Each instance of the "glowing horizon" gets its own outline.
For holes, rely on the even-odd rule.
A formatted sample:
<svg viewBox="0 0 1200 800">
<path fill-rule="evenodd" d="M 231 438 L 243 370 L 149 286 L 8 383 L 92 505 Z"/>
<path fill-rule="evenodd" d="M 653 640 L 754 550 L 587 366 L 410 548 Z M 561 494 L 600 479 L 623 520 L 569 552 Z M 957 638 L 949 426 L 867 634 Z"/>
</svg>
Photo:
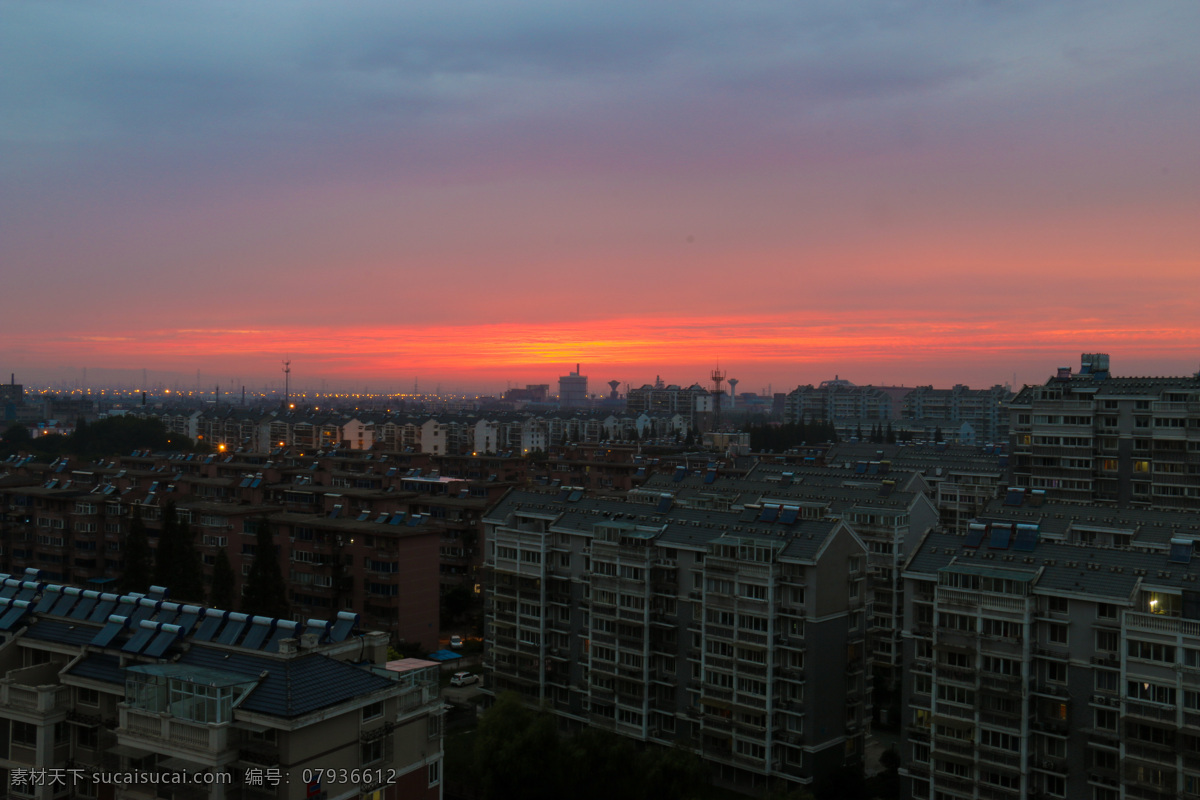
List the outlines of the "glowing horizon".
<svg viewBox="0 0 1200 800">
<path fill-rule="evenodd" d="M 949 319 L 933 325 L 901 319 L 869 322 L 832 318 L 802 322 L 756 316 L 718 320 L 695 318 L 647 320 L 624 318 L 540 327 L 521 322 L 484 325 L 247 329 L 165 329 L 124 334 L 51 336 L 43 333 L 16 338 L 15 345 L 40 362 L 67 348 L 79 358 L 77 369 L 169 372 L 186 376 L 197 369 L 209 376 L 238 375 L 271 383 L 281 381 L 280 359 L 291 359 L 296 385 L 327 381 L 337 384 L 403 384 L 409 376 L 476 387 L 529 383 L 552 383 L 580 363 L 594 393 L 606 393 L 609 378 L 639 386 L 660 375 L 669 383 L 708 385 L 708 372 L 719 364 L 749 392 L 771 382 L 779 392 L 839 375 L 860 384 L 905 385 L 968 383 L 975 388 L 1010 382 L 1013 371 L 1022 373 L 1022 383 L 1041 383 L 1059 366 L 1077 367 L 1080 352 L 1110 352 L 1116 375 L 1146 374 L 1136 368 L 1143 364 L 1158 370 L 1175 365 L 1178 374 L 1194 373 L 1194 332 L 1183 328 L 1107 324 L 1096 319 L 991 324 Z M 114 340 L 125 345 L 117 354 L 108 349 Z"/>
</svg>

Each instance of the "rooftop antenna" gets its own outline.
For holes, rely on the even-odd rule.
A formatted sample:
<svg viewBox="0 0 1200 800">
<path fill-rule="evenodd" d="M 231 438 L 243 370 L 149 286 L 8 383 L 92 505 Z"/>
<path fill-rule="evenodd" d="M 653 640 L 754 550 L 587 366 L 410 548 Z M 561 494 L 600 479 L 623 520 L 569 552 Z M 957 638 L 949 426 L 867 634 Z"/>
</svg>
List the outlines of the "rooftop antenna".
<svg viewBox="0 0 1200 800">
<path fill-rule="evenodd" d="M 720 412 L 722 403 L 723 391 L 722 385 L 726 378 L 726 373 L 718 368 L 712 370 L 711 377 L 714 387 L 712 391 L 712 396 L 714 408 L 714 415 L 713 430 L 719 430 L 720 422 Z"/>
<path fill-rule="evenodd" d="M 286 358 L 282 362 L 282 371 L 285 376 L 285 393 L 283 401 L 283 408 L 286 410 L 289 404 L 290 392 L 290 360 Z"/>
</svg>

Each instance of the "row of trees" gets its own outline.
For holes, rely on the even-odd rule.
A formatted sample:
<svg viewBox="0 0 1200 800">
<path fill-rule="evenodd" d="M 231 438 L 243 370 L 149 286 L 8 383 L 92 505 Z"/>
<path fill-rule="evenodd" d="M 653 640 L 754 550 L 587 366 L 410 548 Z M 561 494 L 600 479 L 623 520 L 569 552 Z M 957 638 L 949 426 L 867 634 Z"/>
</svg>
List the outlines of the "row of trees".
<svg viewBox="0 0 1200 800">
<path fill-rule="evenodd" d="M 516 693 L 503 693 L 479 721 L 477 731 L 448 738 L 446 748 L 447 795 L 478 800 L 556 800 L 567 797 L 577 800 L 609 800 L 613 798 L 638 798 L 642 800 L 724 800 L 735 795 L 711 785 L 710 767 L 694 753 L 678 748 L 643 745 L 608 731 L 588 727 L 571 737 L 560 737 L 554 715 L 529 709 Z M 809 790 L 783 781 L 773 782 L 759 797 L 763 800 L 860 800 L 898 797 L 898 757 L 893 749 L 880 759 L 886 771 L 867 782 L 860 767 L 845 766 L 817 777 Z"/>
<path fill-rule="evenodd" d="M 873 443 L 883 443 L 892 444 L 898 442 L 910 442 L 914 436 L 910 430 L 902 430 L 897 433 L 893 431 L 892 424 L 888 422 L 885 429 L 879 422 L 872 427 L 869 437 L 864 437 L 861 424 L 856 427 L 856 436 L 861 441 L 869 441 Z M 942 427 L 937 426 L 934 433 L 934 441 L 938 442 L 942 441 Z"/>
<path fill-rule="evenodd" d="M 24 425 L 16 424 L 8 427 L 0 438 L 0 458 L 26 451 L 45 457 L 55 457 L 66 454 L 87 459 L 128 453 L 132 450 L 146 448 L 154 450 L 192 451 L 197 448 L 196 443 L 190 438 L 169 432 L 160 420 L 122 416 L 106 418 L 90 424 L 81 418 L 77 423 L 75 431 L 69 435 L 50 434 L 34 437 Z"/>
<path fill-rule="evenodd" d="M 589 728 L 568 739 L 560 738 L 553 716 L 528 709 L 515 693 L 506 693 L 482 717 L 473 738 L 460 736 L 447 743 L 447 775 L 480 800 L 519 798 L 523 800 L 609 800 L 613 798 L 654 798 L 658 800 L 698 800 L 711 797 L 708 770 L 699 758 L 682 750 L 663 748 L 638 749 L 630 740 L 612 733 Z"/>
<path fill-rule="evenodd" d="M 207 603 L 212 607 L 272 617 L 286 617 L 290 614 L 285 581 L 280 568 L 272 531 L 266 519 L 258 519 L 254 559 L 246 579 L 246 590 L 238 605 L 236 593 L 236 576 L 226 550 L 222 547 L 216 553 L 211 583 L 206 594 L 201 557 L 195 546 L 193 534 L 188 524 L 180 520 L 174 503 L 168 503 L 163 512 L 157 548 L 152 550 L 140 507 L 135 506 L 124 545 L 125 569 L 119 584 L 121 592 L 145 592 L 153 584 L 167 587 L 173 600 L 182 602 Z"/>
<path fill-rule="evenodd" d="M 801 445 L 839 441 L 835 426 L 822 420 L 815 420 L 777 425 L 773 424 L 749 424 L 743 429 L 750 434 L 750 447 L 753 452 L 781 452 Z"/>
</svg>

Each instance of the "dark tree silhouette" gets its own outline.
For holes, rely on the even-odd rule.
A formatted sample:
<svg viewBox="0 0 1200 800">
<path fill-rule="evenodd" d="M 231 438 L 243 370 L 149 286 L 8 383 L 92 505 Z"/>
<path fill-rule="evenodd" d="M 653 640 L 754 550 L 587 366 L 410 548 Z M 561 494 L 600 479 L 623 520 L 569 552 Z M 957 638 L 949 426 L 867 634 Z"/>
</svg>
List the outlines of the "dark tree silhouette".
<svg viewBox="0 0 1200 800">
<path fill-rule="evenodd" d="M 213 568 L 212 579 L 209 594 L 209 606 L 223 610 L 231 610 L 235 607 L 236 597 L 235 590 L 236 576 L 226 551 L 223 547 L 222 549 L 218 550 Z"/>
<path fill-rule="evenodd" d="M 256 547 L 253 561 L 246 579 L 246 587 L 243 596 L 241 609 L 244 613 L 281 618 L 289 617 L 290 608 L 287 598 L 287 587 L 282 574 L 274 541 L 273 531 L 266 518 L 260 518 L 257 524 Z"/>
<path fill-rule="evenodd" d="M 124 543 L 124 571 L 118 585 L 121 592 L 146 592 L 151 584 L 154 572 L 152 555 L 146 530 L 139 506 L 134 505 L 128 531 Z"/>
<path fill-rule="evenodd" d="M 154 576 L 157 584 L 168 588 L 172 599 L 199 603 L 204 601 L 203 574 L 200 557 L 194 546 L 192 532 L 187 524 L 179 520 L 175 505 L 172 501 L 164 508 L 158 547 L 156 552 Z"/>
</svg>

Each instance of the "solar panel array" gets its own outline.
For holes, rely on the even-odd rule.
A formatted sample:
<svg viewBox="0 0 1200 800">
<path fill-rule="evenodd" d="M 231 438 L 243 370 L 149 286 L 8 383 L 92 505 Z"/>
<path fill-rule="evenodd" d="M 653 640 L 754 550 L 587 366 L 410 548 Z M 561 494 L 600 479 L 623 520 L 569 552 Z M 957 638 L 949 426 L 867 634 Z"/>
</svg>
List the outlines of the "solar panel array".
<svg viewBox="0 0 1200 800">
<path fill-rule="evenodd" d="M 340 612 L 333 621 L 313 620 L 303 623 L 172 602 L 166 599 L 168 589 L 154 585 L 145 593 L 116 594 L 38 581 L 36 569 L 22 577 L 0 574 L 0 631 L 10 631 L 34 621 L 31 615 L 44 615 L 98 625 L 89 643 L 94 646 L 119 648 L 122 653 L 162 657 L 173 646 L 189 636 L 193 641 L 227 645 L 265 652 L 278 652 L 282 641 L 309 633 L 317 634 L 318 643 L 335 643 L 347 640 L 358 626 L 359 616 L 352 612 Z"/>
</svg>

